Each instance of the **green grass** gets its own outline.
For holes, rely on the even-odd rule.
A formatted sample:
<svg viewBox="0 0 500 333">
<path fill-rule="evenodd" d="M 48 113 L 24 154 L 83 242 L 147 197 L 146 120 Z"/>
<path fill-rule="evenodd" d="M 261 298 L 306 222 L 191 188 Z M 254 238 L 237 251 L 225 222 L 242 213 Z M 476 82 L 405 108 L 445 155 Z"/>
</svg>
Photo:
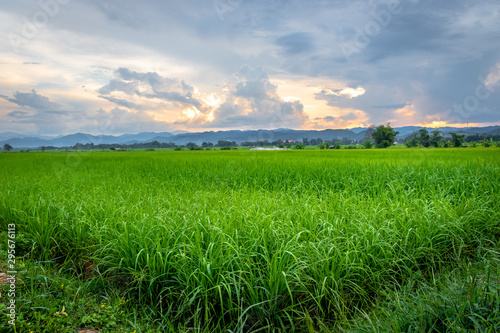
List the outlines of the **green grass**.
<svg viewBox="0 0 500 333">
<path fill-rule="evenodd" d="M 366 315 L 377 323 L 365 329 L 386 325 L 400 328 L 380 311 L 401 311 L 388 300 L 396 296 L 406 300 L 406 308 L 429 294 L 423 284 L 432 282 L 438 276 L 449 284 L 468 274 L 466 270 L 453 279 L 458 264 L 491 262 L 500 239 L 500 150 L 478 148 L 472 149 L 431 149 L 275 151 L 206 151 L 48 152 L 32 154 L 0 153 L 0 230 L 5 232 L 8 223 L 15 223 L 20 238 L 18 256 L 25 255 L 26 262 L 51 261 L 41 266 L 59 276 L 72 277 L 89 288 L 88 296 L 97 305 L 103 296 L 129 299 L 127 312 L 149 307 L 152 312 L 140 313 L 139 319 L 153 320 L 163 330 L 196 329 L 215 332 L 282 331 L 334 331 L 340 328 L 361 330 Z M 23 318 L 49 331 L 46 321 L 37 318 L 27 304 L 23 309 Z M 20 288 L 34 300 L 39 289 Z M 403 318 L 420 318 L 418 312 L 407 312 Z M 33 281 L 30 270 L 25 270 L 24 279 Z M 95 327 L 106 329 L 105 322 L 96 322 Z M 497 303 L 499 293 L 489 292 Z M 149 330 L 136 325 L 138 332 Z M 79 305 L 70 308 L 77 314 Z M 445 292 L 432 289 L 437 295 Z"/>
</svg>

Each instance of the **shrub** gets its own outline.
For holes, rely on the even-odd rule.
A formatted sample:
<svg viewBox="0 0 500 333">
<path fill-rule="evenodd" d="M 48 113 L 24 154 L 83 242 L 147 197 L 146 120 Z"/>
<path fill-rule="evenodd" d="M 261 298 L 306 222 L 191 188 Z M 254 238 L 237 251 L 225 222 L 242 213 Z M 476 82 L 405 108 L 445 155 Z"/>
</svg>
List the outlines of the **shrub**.
<svg viewBox="0 0 500 333">
<path fill-rule="evenodd" d="M 405 146 L 408 148 L 412 148 L 417 146 L 417 140 L 415 139 L 411 139 L 413 140 L 408 140 L 404 142 Z"/>
<path fill-rule="evenodd" d="M 373 146 L 372 142 L 367 140 L 368 141 L 364 141 L 363 143 L 363 147 L 367 149 L 371 149 Z"/>
</svg>

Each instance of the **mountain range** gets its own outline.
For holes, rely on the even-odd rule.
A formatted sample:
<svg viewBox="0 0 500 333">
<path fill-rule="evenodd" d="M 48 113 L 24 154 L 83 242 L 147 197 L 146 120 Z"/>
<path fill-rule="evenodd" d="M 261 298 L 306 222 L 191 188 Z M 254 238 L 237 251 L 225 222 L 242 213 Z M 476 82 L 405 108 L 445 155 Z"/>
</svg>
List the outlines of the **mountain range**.
<svg viewBox="0 0 500 333">
<path fill-rule="evenodd" d="M 78 143 L 85 144 L 89 143 L 98 144 L 125 144 L 144 143 L 154 141 L 163 142 L 172 142 L 178 145 L 183 145 L 191 142 L 200 145 L 204 142 L 211 142 L 215 144 L 220 140 L 234 141 L 238 144 L 245 141 L 267 140 L 271 142 L 279 139 L 300 141 L 304 138 L 329 140 L 346 138 L 350 140 L 362 140 L 367 134 L 367 128 L 358 127 L 350 129 L 304 130 L 281 129 L 269 130 L 233 130 L 223 131 L 191 132 L 176 134 L 165 132 L 143 132 L 135 134 L 125 134 L 117 136 L 109 135 L 95 135 L 80 133 L 54 137 L 40 136 L 29 136 L 12 132 L 0 133 L 0 147 L 7 143 L 16 149 L 27 148 L 37 148 L 44 146 L 64 147 L 73 146 Z M 477 127 L 465 128 L 447 127 L 437 128 L 446 135 L 452 132 L 463 134 L 496 135 L 500 134 L 500 126 L 489 126 L 487 127 Z M 394 128 L 399 132 L 398 141 L 425 127 L 412 126 Z M 429 132 L 436 129 L 427 128 Z"/>
</svg>

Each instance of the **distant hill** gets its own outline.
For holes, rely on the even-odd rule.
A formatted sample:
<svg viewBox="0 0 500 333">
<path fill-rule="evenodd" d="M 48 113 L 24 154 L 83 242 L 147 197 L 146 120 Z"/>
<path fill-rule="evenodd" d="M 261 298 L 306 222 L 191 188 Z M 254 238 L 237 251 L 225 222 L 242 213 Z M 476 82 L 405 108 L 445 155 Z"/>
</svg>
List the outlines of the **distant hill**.
<svg viewBox="0 0 500 333">
<path fill-rule="evenodd" d="M 98 144 L 127 144 L 145 142 L 150 142 L 156 140 L 153 138 L 160 135 L 164 138 L 172 137 L 173 134 L 166 132 L 161 133 L 147 132 L 134 134 L 126 134 L 118 136 L 106 135 L 99 135 L 95 136 L 90 134 L 79 133 L 53 138 L 29 137 L 12 133 L 16 135 L 6 139 L 0 139 L 0 145 L 2 146 L 7 142 L 15 148 L 38 148 L 42 146 L 51 146 L 58 147 L 73 146 L 78 143 L 85 144 L 89 143 Z M 5 133 L 0 133 L 0 138 L 7 137 L 9 132 Z"/>
<path fill-rule="evenodd" d="M 351 140 L 361 140 L 365 137 L 367 128 L 354 128 L 349 129 L 303 130 L 284 129 L 266 130 L 242 130 L 212 131 L 192 133 L 191 132 L 174 134 L 167 132 L 144 132 L 136 134 L 125 134 L 117 136 L 109 135 L 95 135 L 80 133 L 57 137 L 33 137 L 11 132 L 0 133 L 0 147 L 7 143 L 18 149 L 25 148 L 38 148 L 42 146 L 51 146 L 58 147 L 73 146 L 78 143 L 85 144 L 89 143 L 98 144 L 123 144 L 144 143 L 155 141 L 164 143 L 172 142 L 178 145 L 184 145 L 190 142 L 200 145 L 204 142 L 210 142 L 215 144 L 220 140 L 234 141 L 239 144 L 246 141 L 260 141 L 267 140 L 271 142 L 279 139 L 284 140 L 302 141 L 303 138 L 329 140 L 340 140 L 344 138 Z M 489 126 L 487 127 L 479 127 L 463 128 L 447 127 L 439 128 L 445 135 L 454 132 L 470 135 L 475 134 L 484 134 L 489 135 L 500 134 L 500 126 Z M 394 129 L 400 132 L 397 139 L 401 140 L 423 128 L 418 126 L 407 126 Z M 427 128 L 430 133 L 436 129 Z"/>
</svg>

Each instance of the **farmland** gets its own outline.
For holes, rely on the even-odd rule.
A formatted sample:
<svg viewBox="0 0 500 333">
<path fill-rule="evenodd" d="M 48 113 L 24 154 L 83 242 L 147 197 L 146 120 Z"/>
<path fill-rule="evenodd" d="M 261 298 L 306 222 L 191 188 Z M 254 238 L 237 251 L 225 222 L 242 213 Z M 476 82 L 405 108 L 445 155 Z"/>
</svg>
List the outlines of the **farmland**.
<svg viewBox="0 0 500 333">
<path fill-rule="evenodd" d="M 48 328 L 48 320 L 37 319 L 36 313 L 54 318 L 47 303 L 41 310 L 33 308 L 43 290 L 52 296 L 57 275 L 61 273 L 76 290 L 83 285 L 88 298 L 104 299 L 110 307 L 113 299 L 127 299 L 126 312 L 145 316 L 137 308 L 143 308 L 161 331 L 195 328 L 205 332 L 292 331 L 315 331 L 362 330 L 363 314 L 379 322 L 373 326 L 392 325 L 388 331 L 418 326 L 417 314 L 408 314 L 403 321 L 384 319 L 379 310 L 398 311 L 390 301 L 404 294 L 416 301 L 432 294 L 443 295 L 435 281 L 459 287 L 455 305 L 469 302 L 461 299 L 462 280 L 482 275 L 486 289 L 476 290 L 478 306 L 487 309 L 475 317 L 480 327 L 491 328 L 499 317 L 498 252 L 500 235 L 500 150 L 495 148 L 469 149 L 394 149 L 318 151 L 205 151 L 45 152 L 0 154 L 0 229 L 4 245 L 7 224 L 15 224 L 18 242 L 17 259 L 25 266 L 19 268 L 18 303 L 26 321 Z M 50 324 L 70 329 L 72 320 L 92 328 L 92 321 L 85 322 L 73 315 Z M 64 307 L 67 313 L 78 313 L 77 303 Z M 106 331 L 105 320 L 100 320 L 94 327 Z M 52 276 L 48 279 L 39 279 L 41 269 Z M 440 321 L 430 315 L 429 324 Z"/>
</svg>

